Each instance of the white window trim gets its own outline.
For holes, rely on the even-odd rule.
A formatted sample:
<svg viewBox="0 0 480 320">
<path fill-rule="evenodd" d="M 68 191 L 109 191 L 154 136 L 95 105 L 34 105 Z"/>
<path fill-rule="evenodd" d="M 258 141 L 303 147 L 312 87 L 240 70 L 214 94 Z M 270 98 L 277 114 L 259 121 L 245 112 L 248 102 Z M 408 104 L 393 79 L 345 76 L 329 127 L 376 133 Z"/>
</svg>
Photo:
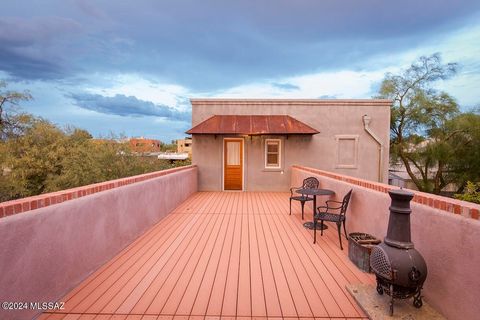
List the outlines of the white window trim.
<svg viewBox="0 0 480 320">
<path fill-rule="evenodd" d="M 335 168 L 352 169 L 357 169 L 358 167 L 358 144 L 359 136 L 357 135 L 335 135 L 336 145 L 336 164 Z M 354 140 L 354 163 L 352 164 L 340 164 L 339 161 L 339 154 L 340 140 Z"/>
<path fill-rule="evenodd" d="M 264 168 L 267 169 L 281 169 L 282 167 L 282 140 L 280 139 L 265 139 L 264 142 Z M 267 158 L 268 142 L 278 142 L 279 147 L 278 154 L 278 166 L 268 166 L 267 163 Z"/>
</svg>

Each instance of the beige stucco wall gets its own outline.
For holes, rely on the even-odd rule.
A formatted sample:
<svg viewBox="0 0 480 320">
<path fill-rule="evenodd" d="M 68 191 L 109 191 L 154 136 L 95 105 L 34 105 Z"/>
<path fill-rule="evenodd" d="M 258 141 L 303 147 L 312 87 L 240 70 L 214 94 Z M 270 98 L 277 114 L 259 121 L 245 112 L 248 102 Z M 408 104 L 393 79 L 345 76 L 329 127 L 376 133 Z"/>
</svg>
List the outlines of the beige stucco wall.
<svg viewBox="0 0 480 320">
<path fill-rule="evenodd" d="M 188 138 L 185 139 L 182 139 L 176 140 L 177 148 L 177 152 L 180 153 L 188 153 L 190 158 L 192 154 L 192 139 Z"/>
<path fill-rule="evenodd" d="M 367 114 L 371 117 L 370 128 L 380 139 L 384 145 L 382 161 L 383 165 L 383 182 L 387 182 L 388 170 L 390 102 L 383 100 L 235 100 L 213 99 L 192 99 L 192 127 L 214 115 L 289 115 L 321 132 L 317 135 L 309 136 L 249 136 L 244 138 L 245 161 L 244 172 L 244 190 L 253 191 L 283 191 L 289 188 L 291 164 L 308 166 L 370 180 L 379 181 L 379 151 L 378 144 L 364 129 L 362 117 Z M 199 167 L 199 190 L 217 191 L 222 190 L 222 162 L 223 140 L 226 136 L 193 135 L 192 161 Z M 340 135 L 358 136 L 358 145 L 355 168 L 337 168 L 337 142 L 335 138 Z M 282 138 L 282 170 L 264 170 L 264 142 L 265 138 Z M 341 157 L 349 157 L 349 150 L 344 150 Z"/>
</svg>

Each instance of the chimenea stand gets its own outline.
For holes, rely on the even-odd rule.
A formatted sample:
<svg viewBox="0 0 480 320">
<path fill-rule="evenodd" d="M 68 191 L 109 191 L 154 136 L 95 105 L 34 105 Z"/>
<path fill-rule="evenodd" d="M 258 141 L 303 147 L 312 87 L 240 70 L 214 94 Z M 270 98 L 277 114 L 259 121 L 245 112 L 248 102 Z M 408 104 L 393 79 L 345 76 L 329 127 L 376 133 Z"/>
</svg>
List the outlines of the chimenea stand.
<svg viewBox="0 0 480 320">
<path fill-rule="evenodd" d="M 393 311 L 394 299 L 405 299 L 413 297 L 413 305 L 419 309 L 423 304 L 421 293 L 422 287 L 427 275 L 427 266 L 421 254 L 414 248 L 414 244 L 411 242 L 410 221 L 410 202 L 413 197 L 412 193 L 400 189 L 388 191 L 391 198 L 390 214 L 387 235 L 384 239 L 384 242 L 373 248 L 370 258 L 370 265 L 373 272 L 375 273 L 377 282 L 377 291 L 380 295 L 384 293 L 391 296 L 390 307 L 390 315 L 393 315 Z"/>
</svg>

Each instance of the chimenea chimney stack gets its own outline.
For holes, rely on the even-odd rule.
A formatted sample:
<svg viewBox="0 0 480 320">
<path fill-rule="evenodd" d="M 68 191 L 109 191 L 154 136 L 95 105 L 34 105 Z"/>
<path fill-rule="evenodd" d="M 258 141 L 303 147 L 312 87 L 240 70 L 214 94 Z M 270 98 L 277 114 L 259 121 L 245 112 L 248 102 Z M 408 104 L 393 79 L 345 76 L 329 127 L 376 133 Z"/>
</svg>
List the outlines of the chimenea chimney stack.
<svg viewBox="0 0 480 320">
<path fill-rule="evenodd" d="M 377 292 L 381 294 L 385 293 L 391 296 L 390 307 L 390 314 L 393 315 L 393 307 L 394 299 L 406 299 L 414 296 L 413 305 L 419 309 L 422 305 L 421 290 L 427 275 L 427 266 L 421 254 L 414 248 L 414 244 L 411 242 L 410 219 L 411 210 L 410 203 L 414 195 L 404 190 L 389 190 L 391 201 L 389 221 L 387 235 L 384 239 L 384 242 L 373 248 L 370 258 L 370 264 L 372 269 L 376 276 L 377 282 Z"/>
</svg>

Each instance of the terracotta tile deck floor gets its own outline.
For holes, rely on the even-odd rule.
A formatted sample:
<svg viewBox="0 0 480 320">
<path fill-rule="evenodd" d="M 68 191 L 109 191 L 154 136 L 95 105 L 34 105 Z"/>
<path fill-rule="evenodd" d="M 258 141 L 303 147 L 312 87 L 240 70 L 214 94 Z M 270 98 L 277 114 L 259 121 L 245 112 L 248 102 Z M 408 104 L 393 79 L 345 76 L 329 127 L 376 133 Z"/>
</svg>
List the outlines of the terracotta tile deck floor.
<svg viewBox="0 0 480 320">
<path fill-rule="evenodd" d="M 344 240 L 344 251 L 340 250 L 335 225 L 330 227 L 314 246 L 312 232 L 302 227 L 299 203 L 294 204 L 294 214 L 289 217 L 289 193 L 237 192 L 200 192 L 191 196 L 172 213 L 162 220 L 63 298 L 66 309 L 58 313 L 42 315 L 42 319 L 217 319 L 283 318 L 356 319 L 366 317 L 344 287 L 349 283 L 374 283 L 373 276 L 359 271 L 348 259 L 348 243 Z M 312 215 L 311 207 L 306 207 L 306 218 L 310 219 Z"/>
</svg>

